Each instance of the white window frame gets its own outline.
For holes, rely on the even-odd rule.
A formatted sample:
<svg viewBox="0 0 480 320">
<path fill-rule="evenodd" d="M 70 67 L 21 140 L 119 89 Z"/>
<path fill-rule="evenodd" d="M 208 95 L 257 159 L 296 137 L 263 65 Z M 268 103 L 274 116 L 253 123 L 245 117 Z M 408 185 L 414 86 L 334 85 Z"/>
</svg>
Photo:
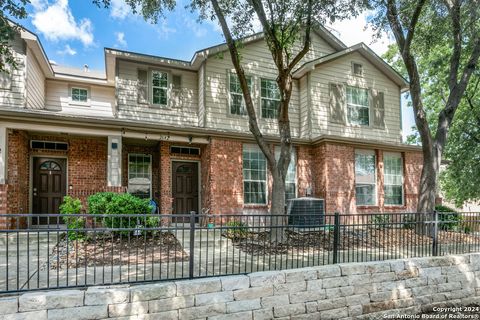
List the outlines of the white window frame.
<svg viewBox="0 0 480 320">
<path fill-rule="evenodd" d="M 239 116 L 243 117 L 248 116 L 248 111 L 247 113 L 245 101 L 243 95 L 243 93 L 240 88 L 240 93 L 231 91 L 231 77 L 233 76 L 237 78 L 238 80 L 238 75 L 234 72 L 229 71 L 228 73 L 227 71 L 228 81 L 228 114 L 234 116 Z M 243 108 L 244 113 L 238 114 L 230 112 L 232 111 L 232 101 L 233 103 L 232 95 L 242 96 L 241 97 L 241 108 Z M 247 84 L 250 78 L 250 86 L 249 90 L 252 97 L 252 102 L 254 99 L 253 100 L 254 84 L 254 77 L 250 75 L 246 75 L 247 82 Z"/>
<path fill-rule="evenodd" d="M 347 119 L 348 123 L 352 125 L 360 126 L 365 127 L 369 127 L 371 123 L 370 114 L 370 97 L 369 90 L 366 88 L 358 87 L 347 85 L 346 87 L 346 91 Z M 349 95 L 349 90 L 358 90 L 365 91 L 367 96 L 367 106 L 359 104 L 349 103 L 348 99 Z M 367 109 L 368 119 L 368 124 L 363 124 L 358 121 L 352 121 L 349 116 L 349 108 L 358 109 Z"/>
<path fill-rule="evenodd" d="M 279 105 L 281 100 L 280 97 L 280 91 L 279 94 L 279 98 L 277 99 L 266 97 L 265 98 L 262 94 L 262 82 L 265 81 L 274 82 L 276 86 L 277 84 L 277 89 L 279 90 L 276 80 L 272 79 L 264 78 L 260 78 L 260 86 L 259 90 L 260 102 L 260 110 L 261 118 L 264 119 L 277 119 L 278 116 L 273 118 L 269 117 L 265 117 L 263 113 L 262 101 L 264 100 L 271 101 L 275 101 L 279 103 Z"/>
<path fill-rule="evenodd" d="M 387 152 L 383 152 L 383 162 L 384 184 L 384 205 L 387 206 L 404 206 L 405 202 L 404 185 L 404 161 L 402 153 Z M 401 185 L 395 184 L 387 184 L 386 181 L 386 175 L 387 177 L 386 170 L 386 164 L 385 159 L 388 158 L 393 158 L 400 159 L 401 179 Z M 399 204 L 387 204 L 386 201 L 386 192 L 385 187 L 387 186 L 401 186 L 401 203 Z"/>
<path fill-rule="evenodd" d="M 169 102 L 170 94 L 169 90 L 170 86 L 170 77 L 171 77 L 169 72 L 163 70 L 152 69 L 149 73 L 149 80 L 150 98 L 151 104 L 155 106 L 160 106 L 164 107 L 168 106 Z M 153 83 L 153 77 L 154 73 L 162 73 L 166 75 L 167 79 L 167 83 L 165 87 L 158 86 L 154 86 Z M 162 89 L 164 89 L 166 93 L 166 102 L 165 104 L 159 103 L 154 103 L 154 90 L 155 88 Z"/>
<path fill-rule="evenodd" d="M 296 149 L 292 148 L 290 164 L 288 169 L 292 168 L 290 166 L 294 165 L 294 177 L 293 181 L 286 180 L 285 183 L 294 183 L 295 187 L 294 197 L 292 198 L 297 198 L 298 192 L 298 188 L 297 167 L 297 160 Z M 275 159 L 278 161 L 280 157 L 280 153 L 281 149 L 280 146 L 276 146 L 275 149 Z M 287 175 L 286 179 L 288 179 L 288 172 L 287 170 Z"/>
<path fill-rule="evenodd" d="M 244 205 L 264 205 L 268 204 L 268 167 L 265 156 L 264 155 L 260 148 L 256 145 L 246 144 L 244 144 L 242 150 L 242 169 L 243 197 Z M 244 162 L 244 154 L 245 150 L 253 151 L 257 152 L 264 158 L 265 164 L 265 173 L 264 180 L 261 180 L 245 179 L 244 169 L 245 171 Z M 265 202 L 263 202 L 249 203 L 245 202 L 245 182 L 257 182 L 264 183 L 265 194 L 264 199 L 265 197 Z M 246 170 L 250 170 L 252 169 L 248 169 Z"/>
<path fill-rule="evenodd" d="M 378 189 L 377 178 L 377 158 L 376 153 L 374 150 L 370 150 L 356 149 L 355 152 L 354 175 L 355 173 L 355 196 L 356 206 L 377 206 L 378 204 L 378 192 L 377 187 Z M 359 183 L 357 181 L 357 171 L 356 169 L 357 155 L 362 156 L 373 156 L 374 162 L 374 183 L 363 183 L 365 182 Z M 356 190 L 357 186 L 358 185 L 373 185 L 374 187 L 373 192 L 374 202 L 371 204 L 358 204 L 358 199 Z"/>
<path fill-rule="evenodd" d="M 90 89 L 89 87 L 79 86 L 70 86 L 69 88 L 69 92 L 70 104 L 77 105 L 89 106 L 90 104 Z M 73 97 L 73 91 L 74 89 L 81 90 L 85 90 L 87 93 L 86 97 L 87 97 L 86 101 L 82 101 L 74 100 Z"/>
<path fill-rule="evenodd" d="M 129 153 L 127 156 L 127 191 L 129 192 L 128 187 L 129 189 L 130 183 L 130 157 L 133 156 L 140 156 L 144 157 L 146 156 L 148 157 L 150 162 L 149 169 L 149 182 L 150 180 L 149 200 L 152 199 L 153 194 L 152 191 L 152 184 L 153 186 L 152 179 L 152 167 L 153 165 L 152 160 L 152 156 L 151 154 L 133 153 Z"/>
</svg>

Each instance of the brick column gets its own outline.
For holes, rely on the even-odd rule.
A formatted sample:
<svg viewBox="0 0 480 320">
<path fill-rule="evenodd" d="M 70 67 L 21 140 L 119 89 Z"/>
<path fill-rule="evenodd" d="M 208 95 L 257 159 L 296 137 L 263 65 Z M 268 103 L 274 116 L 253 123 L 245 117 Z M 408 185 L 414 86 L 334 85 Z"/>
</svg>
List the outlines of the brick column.
<svg viewBox="0 0 480 320">
<path fill-rule="evenodd" d="M 7 128 L 0 126 L 0 184 L 5 184 L 7 179 L 8 172 L 7 163 L 7 156 L 8 150 L 7 151 L 8 142 L 7 144 L 8 138 Z"/>
<path fill-rule="evenodd" d="M 242 160 L 242 142 L 233 140 L 223 140 L 214 138 L 211 142 L 210 151 L 210 163 L 209 168 L 210 172 L 209 176 L 210 184 L 206 186 L 209 193 L 210 203 L 210 212 L 213 214 L 227 213 L 237 214 L 243 212 L 243 183 Z"/>
<path fill-rule="evenodd" d="M 417 208 L 419 188 L 420 179 L 422 171 L 423 161 L 423 154 L 420 152 L 404 152 L 404 178 L 405 202 L 406 210 L 410 212 L 415 212 Z"/>
<path fill-rule="evenodd" d="M 169 149 L 170 145 L 168 142 L 162 141 L 160 143 L 160 212 L 164 214 L 172 214 L 172 208 L 173 202 L 171 184 L 171 158 Z"/>
<path fill-rule="evenodd" d="M 383 211 L 384 207 L 384 168 L 383 155 L 383 151 L 377 149 L 376 151 L 377 163 L 377 202 L 378 206 L 381 210 L 379 211 Z"/>
</svg>

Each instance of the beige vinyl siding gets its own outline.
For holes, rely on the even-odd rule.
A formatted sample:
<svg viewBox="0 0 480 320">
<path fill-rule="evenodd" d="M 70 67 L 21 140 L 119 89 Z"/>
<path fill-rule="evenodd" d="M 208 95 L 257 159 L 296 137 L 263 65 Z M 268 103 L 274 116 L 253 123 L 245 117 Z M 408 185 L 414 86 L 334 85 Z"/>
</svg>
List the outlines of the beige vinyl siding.
<svg viewBox="0 0 480 320">
<path fill-rule="evenodd" d="M 206 92 L 205 96 L 206 116 L 206 127 L 224 130 L 230 130 L 244 132 L 249 131 L 248 120 L 247 116 L 230 115 L 228 102 L 229 104 L 228 72 L 233 71 L 233 66 L 228 52 L 223 52 L 223 59 L 217 55 L 209 58 L 206 65 Z M 261 117 L 260 96 L 260 82 L 261 78 L 272 79 L 276 79 L 277 73 L 271 54 L 267 46 L 263 39 L 258 41 L 247 44 L 241 51 L 242 59 L 242 64 L 246 73 L 253 77 L 253 94 L 254 102 L 260 127 L 263 133 L 269 135 L 278 135 L 278 128 L 276 119 L 264 119 Z M 292 137 L 300 137 L 300 129 L 304 124 L 300 117 L 300 98 L 299 85 L 296 79 L 293 87 L 289 113 L 291 124 Z M 334 51 L 325 41 L 314 33 L 312 41 L 312 49 L 304 58 L 298 66 L 312 59 L 317 58 Z M 295 47 L 300 49 L 300 44 Z"/>
<path fill-rule="evenodd" d="M 27 103 L 26 105 L 28 109 L 44 109 L 45 99 L 45 77 L 36 58 L 31 50 L 27 48 L 27 92 L 26 90 Z"/>
<path fill-rule="evenodd" d="M 162 66 L 155 67 L 150 65 L 138 64 L 132 62 L 119 60 L 118 63 L 118 71 L 116 87 L 118 101 L 118 118 L 142 121 L 149 121 L 161 124 L 172 125 L 198 126 L 198 89 L 199 85 L 196 72 L 176 69 L 170 70 Z M 155 70 L 165 71 L 169 73 L 169 106 L 159 106 L 146 103 L 137 103 L 137 73 L 139 68 L 142 69 Z M 171 74 L 180 75 L 182 79 L 182 89 L 176 94 L 171 88 Z M 149 88 L 149 96 L 151 96 L 151 88 Z"/>
<path fill-rule="evenodd" d="M 45 107 L 48 110 L 55 111 L 66 114 L 77 115 L 105 117 L 113 117 L 113 113 L 115 102 L 115 91 L 113 87 L 100 86 L 80 84 L 65 81 L 47 80 L 46 100 Z M 87 88 L 89 100 L 87 103 L 79 103 L 71 101 L 71 87 Z"/>
<path fill-rule="evenodd" d="M 198 110 L 199 110 L 198 115 L 198 123 L 200 127 L 204 127 L 205 123 L 204 124 L 205 114 L 205 83 L 204 78 L 205 80 L 205 66 L 206 62 L 204 62 L 200 67 L 198 74 L 198 97 L 199 101 Z"/>
<path fill-rule="evenodd" d="M 22 39 L 17 35 L 12 43 L 13 54 L 16 59 L 17 63 L 17 70 L 11 70 L 11 84 L 10 88 L 6 89 L 0 89 L 0 107 L 5 108 L 25 108 L 25 93 L 26 95 L 25 85 L 26 69 L 25 71 L 26 59 L 25 46 Z"/>
<path fill-rule="evenodd" d="M 297 67 L 301 66 L 304 63 L 321 57 L 333 53 L 337 51 L 333 48 L 324 40 L 316 33 L 312 33 L 311 37 L 312 39 L 311 46 L 309 51 L 302 60 Z M 298 41 L 296 45 L 296 50 L 300 51 L 302 48 L 301 44 Z"/>
<path fill-rule="evenodd" d="M 299 89 L 300 99 L 300 114 L 299 118 L 300 122 L 300 137 L 304 138 L 308 138 L 309 134 L 309 122 L 308 89 L 308 77 L 304 75 L 299 81 L 300 91 Z"/>
<path fill-rule="evenodd" d="M 376 140 L 387 142 L 401 142 L 401 137 L 400 120 L 401 116 L 400 111 L 400 88 L 384 74 L 377 69 L 360 54 L 355 52 L 325 64 L 317 66 L 315 70 L 311 72 L 311 93 L 312 103 L 311 107 L 312 113 L 312 133 L 313 137 L 321 135 L 329 135 Z M 328 116 L 329 94 L 329 83 L 339 83 L 358 87 L 374 89 L 384 93 L 385 102 L 385 129 L 377 129 L 370 126 L 344 125 L 337 123 L 331 122 Z M 363 77 L 357 77 L 352 75 L 352 61 L 363 64 Z M 371 125 L 374 119 L 370 119 Z"/>
</svg>

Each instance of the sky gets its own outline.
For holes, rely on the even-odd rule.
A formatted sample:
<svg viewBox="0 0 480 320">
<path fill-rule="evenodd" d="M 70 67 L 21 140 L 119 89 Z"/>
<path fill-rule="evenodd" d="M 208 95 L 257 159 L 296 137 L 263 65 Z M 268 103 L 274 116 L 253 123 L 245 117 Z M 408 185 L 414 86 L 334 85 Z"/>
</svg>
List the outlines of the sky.
<svg viewBox="0 0 480 320">
<path fill-rule="evenodd" d="M 190 61 L 195 51 L 224 42 L 220 27 L 213 21 L 198 22 L 198 15 L 185 8 L 186 0 L 177 1 L 175 10 L 166 14 L 156 25 L 147 22 L 141 17 L 133 13 L 123 0 L 112 0 L 109 8 L 99 8 L 93 4 L 91 0 L 30 0 L 31 4 L 27 6 L 28 18 L 23 20 L 15 20 L 38 35 L 49 59 L 61 65 L 83 68 L 85 63 L 93 70 L 104 70 L 104 47 L 108 47 Z M 377 54 L 382 55 L 393 40 L 386 35 L 372 44 L 373 30 L 367 27 L 367 13 L 348 20 L 335 22 L 327 27 L 348 46 L 363 42 L 370 46 Z M 412 108 L 403 101 L 402 109 L 404 137 L 411 132 L 410 127 L 414 124 Z"/>
</svg>

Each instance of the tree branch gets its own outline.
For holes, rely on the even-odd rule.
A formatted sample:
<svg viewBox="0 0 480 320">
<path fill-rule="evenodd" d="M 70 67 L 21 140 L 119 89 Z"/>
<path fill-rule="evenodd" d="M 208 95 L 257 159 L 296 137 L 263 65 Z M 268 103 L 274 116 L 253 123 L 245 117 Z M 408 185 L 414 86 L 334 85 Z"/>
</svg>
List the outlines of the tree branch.
<svg viewBox="0 0 480 320">
<path fill-rule="evenodd" d="M 439 117 L 435 139 L 442 149 L 446 143 L 447 133 L 456 111 L 464 94 L 470 78 L 474 71 L 480 56 L 480 36 L 477 36 L 472 52 L 468 61 L 464 68 L 460 81 L 452 88 L 445 108 L 439 113 Z"/>
<path fill-rule="evenodd" d="M 415 29 L 426 0 L 420 0 L 417 4 L 411 19 L 410 24 L 408 28 L 407 37 L 405 41 L 404 48 L 403 50 L 410 51 L 411 44 L 415 33 Z"/>
<path fill-rule="evenodd" d="M 258 123 L 255 110 L 245 74 L 240 62 L 236 42 L 233 37 L 229 28 L 222 10 L 217 0 L 210 0 L 225 37 L 228 48 L 229 48 L 231 59 L 237 74 L 243 94 L 248 115 L 249 115 L 249 127 L 257 143 L 267 159 L 268 163 L 275 163 L 275 157 L 264 138 L 258 125 Z"/>
<path fill-rule="evenodd" d="M 308 0 L 308 5 L 307 9 L 308 14 L 306 23 L 305 28 L 305 40 L 304 45 L 302 49 L 294 58 L 290 63 L 287 68 L 286 72 L 291 72 L 293 69 L 300 61 L 306 54 L 309 51 L 311 43 L 311 34 L 312 14 L 312 10 L 313 0 Z"/>
<path fill-rule="evenodd" d="M 450 91 L 454 91 L 453 90 L 457 84 L 458 77 L 458 73 L 460 64 L 462 47 L 462 34 L 460 22 L 460 5 L 458 0 L 452 0 L 453 2 L 446 0 L 446 5 L 450 13 L 452 27 L 453 39 L 453 51 L 452 55 L 450 59 L 450 69 L 448 83 Z"/>
<path fill-rule="evenodd" d="M 394 35 L 407 71 L 409 76 L 409 83 L 410 93 L 412 97 L 412 103 L 415 117 L 415 121 L 422 143 L 422 149 L 425 155 L 431 155 L 433 151 L 433 144 L 431 132 L 421 98 L 421 87 L 419 74 L 415 59 L 411 52 L 410 45 L 407 46 L 407 41 L 405 38 L 403 28 L 399 16 L 395 0 L 387 0 L 387 18 Z M 413 39 L 416 22 L 412 24 L 413 20 L 410 23 L 409 31 L 408 35 L 410 43 Z M 416 12 L 420 10 L 418 5 L 415 11 Z"/>
</svg>

